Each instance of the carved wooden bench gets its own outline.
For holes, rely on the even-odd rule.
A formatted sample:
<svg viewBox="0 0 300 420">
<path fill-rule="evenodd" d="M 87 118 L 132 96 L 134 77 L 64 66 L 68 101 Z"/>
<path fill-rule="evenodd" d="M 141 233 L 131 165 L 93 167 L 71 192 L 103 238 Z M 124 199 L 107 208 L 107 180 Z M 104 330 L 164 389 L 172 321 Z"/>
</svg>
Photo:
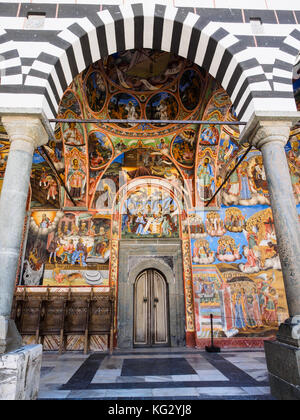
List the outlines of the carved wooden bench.
<svg viewBox="0 0 300 420">
<path fill-rule="evenodd" d="M 80 335 L 84 336 L 84 353 L 88 353 L 90 338 L 91 335 L 107 335 L 109 339 L 108 347 L 111 355 L 113 348 L 114 322 L 114 291 L 94 294 L 93 290 L 89 293 L 73 293 L 71 287 L 64 292 L 59 292 L 51 293 L 49 288 L 44 292 L 35 292 L 27 293 L 26 288 L 21 291 L 17 291 L 15 295 L 12 313 L 13 318 L 21 335 L 25 336 L 35 336 L 35 342 L 43 344 L 45 336 L 54 335 L 59 336 L 59 353 L 65 352 L 66 344 L 65 340 L 68 335 Z"/>
</svg>

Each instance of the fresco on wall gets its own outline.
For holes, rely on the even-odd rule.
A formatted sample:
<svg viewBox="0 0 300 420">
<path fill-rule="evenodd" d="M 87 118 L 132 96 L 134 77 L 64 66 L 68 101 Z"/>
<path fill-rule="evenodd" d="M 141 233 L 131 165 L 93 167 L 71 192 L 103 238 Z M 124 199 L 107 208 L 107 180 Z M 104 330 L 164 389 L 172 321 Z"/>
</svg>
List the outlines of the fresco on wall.
<svg viewBox="0 0 300 420">
<path fill-rule="evenodd" d="M 173 157 L 179 165 L 188 168 L 194 168 L 194 162 L 196 146 L 196 142 L 197 128 L 190 126 L 182 131 L 174 137 L 171 148 L 171 153 Z"/>
<path fill-rule="evenodd" d="M 140 106 L 139 102 L 135 96 L 124 93 L 118 93 L 110 98 L 108 109 L 109 117 L 112 119 L 123 119 L 136 120 L 140 118 L 141 114 Z M 118 126 L 128 128 L 135 127 L 137 123 L 120 123 Z"/>
<path fill-rule="evenodd" d="M 90 168 L 92 170 L 99 170 L 108 163 L 112 156 L 113 152 L 111 141 L 107 135 L 99 131 L 89 131 L 88 141 Z"/>
<path fill-rule="evenodd" d="M 270 204 L 267 182 L 261 153 L 254 149 L 247 157 L 237 169 L 231 175 L 222 192 L 222 200 L 225 205 L 240 205 L 245 206 L 261 204 Z M 291 137 L 285 148 L 287 156 L 294 193 L 297 204 L 299 203 L 300 180 L 299 140 L 296 135 Z M 237 161 L 238 160 L 233 160 L 223 172 L 223 177 L 233 169 Z"/>
<path fill-rule="evenodd" d="M 93 71 L 88 77 L 85 83 L 85 89 L 88 105 L 91 110 L 96 113 L 100 112 L 104 106 L 106 99 L 106 86 L 104 80 L 99 71 Z"/>
<path fill-rule="evenodd" d="M 60 184 L 55 173 L 49 164 L 45 155 L 41 150 L 36 150 L 33 157 L 31 179 L 30 177 L 32 195 L 31 200 L 31 206 L 37 208 L 60 208 Z"/>
<path fill-rule="evenodd" d="M 7 163 L 10 146 L 10 144 L 8 136 L 4 127 L 0 121 L 0 196 L 1 194 L 2 186 Z"/>
<path fill-rule="evenodd" d="M 2 190 L 3 180 L 7 163 L 10 146 L 10 144 L 7 133 L 6 133 L 5 129 L 1 123 L 0 124 L 0 195 Z"/>
<path fill-rule="evenodd" d="M 204 72 L 192 63 L 174 54 L 146 49 L 136 51 L 128 51 L 115 54 L 95 63 L 78 76 L 74 80 L 65 92 L 59 105 L 58 118 L 75 120 L 72 122 L 58 123 L 55 128 L 55 136 L 45 147 L 51 163 L 55 168 L 62 184 L 67 188 L 69 195 L 57 184 L 55 191 L 54 182 L 49 177 L 49 195 L 32 200 L 32 208 L 59 208 L 58 197 L 62 191 L 62 206 L 84 208 L 98 208 L 97 202 L 99 194 L 104 187 L 108 194 L 110 188 L 115 194 L 120 186 L 119 180 L 112 186 L 118 176 L 115 171 L 120 168 L 119 161 L 112 159 L 136 148 L 150 149 L 145 154 L 145 161 L 154 159 L 152 155 L 157 153 L 155 163 L 150 168 L 143 164 L 143 168 L 134 165 L 125 173 L 127 182 L 140 175 L 146 167 L 145 175 L 167 179 L 174 184 L 180 178 L 193 179 L 193 172 L 188 170 L 193 168 L 197 142 L 198 126 L 187 125 L 182 130 L 182 125 L 170 124 L 164 125 L 139 123 L 107 124 L 83 124 L 75 122 L 80 118 L 119 119 L 139 119 L 144 118 L 159 119 L 199 119 L 204 108 L 203 99 L 208 100 L 211 93 L 210 89 L 221 89 L 209 81 L 207 90 L 203 98 L 203 88 L 209 78 Z M 43 176 L 45 170 L 36 167 L 36 175 Z M 191 195 L 194 188 L 191 184 L 186 193 Z M 38 197 L 39 180 L 34 189 Z M 177 163 L 182 170 L 180 174 L 176 168 Z M 68 198 L 72 196 L 73 202 Z"/>
<path fill-rule="evenodd" d="M 263 272 L 257 275 L 244 275 L 234 270 L 224 272 L 217 266 L 195 266 L 193 270 L 194 286 L 194 296 L 197 338 L 208 338 L 210 334 L 210 314 L 214 314 L 214 336 L 228 338 L 237 337 L 267 337 L 276 333 L 279 323 L 283 322 L 288 316 L 286 305 L 285 293 L 282 280 L 281 273 L 277 271 Z"/>
<path fill-rule="evenodd" d="M 223 89 L 218 89 L 213 95 L 208 104 L 203 116 L 203 120 L 214 121 L 220 121 L 224 120 L 227 113 L 231 104 L 228 96 Z M 221 129 L 220 125 L 209 124 L 203 124 L 199 133 L 199 143 L 204 146 L 206 145 L 210 146 L 219 144 Z"/>
<path fill-rule="evenodd" d="M 285 148 L 287 155 L 290 172 L 291 180 L 295 198 L 297 204 L 300 204 L 300 132 L 299 128 L 292 131 L 290 139 Z"/>
<path fill-rule="evenodd" d="M 111 164 L 103 176 L 98 184 L 94 199 L 93 207 L 97 209 L 111 208 L 116 194 L 121 187 L 132 180 L 143 177 L 154 177 L 168 180 L 174 187 L 182 188 L 181 180 L 182 177 L 170 158 L 163 154 L 157 150 L 149 148 L 138 148 L 126 152 L 118 156 Z"/>
<path fill-rule="evenodd" d="M 189 69 L 184 72 L 182 76 L 180 81 L 179 88 L 181 102 L 184 107 L 190 111 L 194 110 L 197 106 L 199 102 L 200 94 L 201 94 L 202 86 L 201 87 L 202 82 L 198 72 L 194 69 Z"/>
<path fill-rule="evenodd" d="M 10 147 L 10 143 L 4 139 L 2 141 L 0 138 L 0 172 L 5 172 L 8 156 Z"/>
<path fill-rule="evenodd" d="M 196 316 L 198 328 L 197 333 L 198 338 L 208 337 L 210 332 L 209 321 L 210 312 L 214 314 L 216 325 L 215 335 L 219 337 L 250 337 L 254 335 L 264 337 L 274 334 L 280 323 L 288 317 L 280 262 L 277 248 L 273 217 L 270 207 L 257 205 L 255 206 L 223 207 L 217 212 L 210 212 L 204 214 L 192 215 L 192 219 L 197 218 L 202 221 L 202 228 L 207 225 L 207 220 L 216 227 L 220 225 L 225 228 L 222 235 L 214 236 L 212 231 L 206 228 L 206 234 L 205 239 L 197 239 L 196 235 L 191 239 L 192 247 Z M 211 223 L 212 214 L 216 213 Z"/>
<path fill-rule="evenodd" d="M 20 281 L 20 285 L 33 286 L 85 286 L 89 285 L 98 286 L 108 285 L 109 273 L 110 245 L 110 217 L 100 215 L 96 213 L 43 211 L 39 212 L 33 212 L 31 216 L 26 250 L 25 254 L 23 271 Z"/>
<path fill-rule="evenodd" d="M 195 319 L 198 339 L 210 336 L 210 314 L 214 315 L 215 337 L 268 337 L 275 334 L 280 323 L 288 317 L 287 305 L 271 209 L 265 172 L 261 153 L 257 150 L 252 150 L 237 169 L 230 176 L 218 197 L 219 209 L 202 212 L 193 212 L 190 216 L 190 228 L 193 268 Z M 232 170 L 245 150 L 238 148 L 236 131 L 231 126 L 222 128 L 219 139 L 211 135 L 209 141 L 205 142 L 203 128 L 199 135 L 199 140 L 196 188 L 201 200 L 205 202 L 222 181 Z M 291 137 L 285 148 L 289 166 L 296 203 L 299 204 L 299 155 L 299 130 L 296 128 L 291 131 Z M 226 120 L 234 120 L 233 112 L 231 108 L 227 113 Z M 213 110 L 209 105 L 211 115 L 217 115 L 218 109 Z M 210 154 L 205 147 L 209 144 Z"/>
<path fill-rule="evenodd" d="M 87 193 L 87 178 L 88 176 L 86 170 L 86 155 L 80 151 L 76 148 L 72 148 L 71 150 L 65 153 L 66 171 L 66 185 L 68 189 L 70 195 L 74 201 L 79 205 L 86 205 Z M 70 203 L 70 199 L 66 198 L 66 203 Z"/>
<path fill-rule="evenodd" d="M 0 195 L 2 190 L 3 180 L 6 168 L 8 157 L 10 146 L 10 144 L 8 136 L 4 127 L 0 121 Z"/>
<path fill-rule="evenodd" d="M 179 238 L 179 210 L 175 201 L 168 192 L 150 185 L 145 184 L 145 187 L 130 193 L 123 204 L 122 211 L 122 238 L 131 239 L 140 237 L 143 238 Z"/>
<path fill-rule="evenodd" d="M 85 140 L 84 129 L 82 125 L 74 122 L 69 122 L 71 123 L 63 123 L 62 126 L 62 133 L 64 140 L 64 144 L 67 146 L 75 146 L 80 147 L 85 145 Z M 70 118 L 75 117 L 71 114 L 69 112 L 66 116 L 66 118 Z"/>
<path fill-rule="evenodd" d="M 106 74 L 113 83 L 119 87 L 138 92 L 153 91 L 161 89 L 161 87 L 170 85 L 178 76 L 183 69 L 188 63 L 184 60 L 174 54 L 150 49 L 142 49 L 140 50 L 129 50 L 113 54 L 103 61 L 103 67 Z"/>
<path fill-rule="evenodd" d="M 300 57 L 298 54 L 297 62 L 293 70 L 293 81 L 294 93 L 298 111 L 300 110 Z"/>
<path fill-rule="evenodd" d="M 179 108 L 178 103 L 175 96 L 167 92 L 161 92 L 152 96 L 147 103 L 146 108 L 146 118 L 152 120 L 175 120 L 177 116 Z M 164 124 L 159 124 L 158 126 L 162 126 Z M 152 125 L 157 126 L 156 123 Z"/>
<path fill-rule="evenodd" d="M 74 92 L 71 90 L 67 90 L 64 94 L 59 106 L 58 115 L 58 116 L 62 117 L 63 116 L 68 112 L 72 113 L 75 117 L 80 117 L 82 113 L 80 103 Z"/>
<path fill-rule="evenodd" d="M 206 202 L 210 200 L 213 196 L 216 190 L 216 185 L 215 160 L 216 156 L 212 150 L 207 148 L 201 151 L 199 155 L 199 165 L 197 169 L 196 176 L 196 184 L 198 196 L 202 202 Z"/>
<path fill-rule="evenodd" d="M 44 146 L 52 162 L 56 169 L 56 170 L 60 175 L 63 179 L 64 175 L 65 166 L 64 159 L 64 145 L 61 127 L 58 123 L 55 128 L 55 138 L 50 140 L 49 140 L 48 144 Z"/>
<path fill-rule="evenodd" d="M 218 151 L 218 157 L 219 167 L 220 169 L 225 166 L 226 168 L 227 163 L 238 154 L 239 148 L 234 139 L 224 130 L 221 136 L 220 143 Z"/>
<path fill-rule="evenodd" d="M 31 216 L 20 284 L 28 286 L 117 286 L 119 266 L 118 257 L 119 239 L 182 239 L 184 284 L 186 299 L 186 316 L 188 331 L 194 331 L 194 316 L 197 339 L 208 338 L 210 333 L 210 313 L 214 315 L 215 337 L 269 337 L 275 334 L 279 324 L 288 316 L 281 270 L 264 168 L 260 151 L 252 150 L 237 170 L 233 173 L 220 193 L 204 211 L 205 206 L 245 151 L 238 145 L 239 136 L 238 125 L 216 126 L 214 120 L 236 121 L 235 111 L 228 96 L 216 81 L 197 66 L 187 60 L 165 52 L 142 49 L 122 52 L 102 59 L 77 76 L 64 95 L 59 108 L 58 117 L 74 119 L 74 123 L 60 123 L 55 126 L 55 136 L 45 147 L 50 159 L 73 199 L 72 204 L 43 154 L 35 152 L 31 179 L 32 187 Z M 294 128 L 286 150 L 296 202 L 300 204 L 300 129 Z M 76 122 L 79 118 L 116 119 L 186 120 L 186 124 L 147 124 L 143 122 L 122 124 L 92 123 L 84 125 Z M 0 128 L 0 186 L 9 148 L 7 136 Z M 187 191 L 195 208 L 178 208 L 181 204 L 175 200 L 175 190 L 180 193 Z M 193 120 L 206 120 L 208 124 L 198 125 L 188 124 Z M 299 84 L 295 78 L 296 99 L 299 100 Z"/>
<path fill-rule="evenodd" d="M 203 204 L 208 202 L 222 181 L 235 164 L 243 151 L 238 147 L 238 126 L 216 126 L 212 124 L 206 124 L 200 127 L 188 125 L 184 127 L 174 124 L 162 125 L 124 123 L 119 126 L 114 124 L 86 125 L 74 123 L 57 124 L 55 131 L 55 139 L 50 141 L 45 147 L 52 162 L 77 205 L 86 208 L 95 208 L 99 191 L 111 181 L 101 181 L 109 177 L 107 164 L 110 164 L 114 182 L 116 168 L 119 163 L 112 160 L 114 156 L 121 155 L 132 148 L 149 148 L 152 154 L 154 149 L 180 167 L 182 177 L 192 181 L 189 192 L 195 195 L 197 204 Z M 80 75 L 76 77 L 64 94 L 59 107 L 58 117 L 75 119 L 92 116 L 95 112 L 99 118 L 152 119 L 204 119 L 212 122 L 216 120 L 236 120 L 235 111 L 228 96 L 216 81 L 197 66 L 175 54 L 147 49 L 140 49 L 116 53 L 93 64 Z M 212 207 L 224 204 L 229 206 L 270 204 L 260 152 L 252 151 L 240 167 L 231 176 L 222 192 L 210 205 Z M 297 164 L 299 149 L 299 128 L 291 132 L 291 140 L 286 149 L 289 159 L 291 176 L 297 204 L 300 200 L 299 173 Z M 58 198 L 60 186 L 54 186 L 54 178 L 51 173 L 45 197 L 32 201 L 32 208 L 58 208 Z M 168 179 L 170 172 L 167 165 L 167 159 L 161 159 L 150 175 L 159 176 Z M 296 100 L 299 88 L 299 71 L 295 66 L 294 85 Z M 73 206 L 65 193 L 64 205 Z M 4 170 L 6 156 L 1 156 L 0 161 Z M 39 180 L 34 189 L 38 195 Z M 50 203 L 54 196 L 56 203 Z M 115 192 L 120 188 L 116 183 Z M 171 179 L 176 171 L 172 170 Z M 189 171 L 195 168 L 195 172 Z"/>
</svg>

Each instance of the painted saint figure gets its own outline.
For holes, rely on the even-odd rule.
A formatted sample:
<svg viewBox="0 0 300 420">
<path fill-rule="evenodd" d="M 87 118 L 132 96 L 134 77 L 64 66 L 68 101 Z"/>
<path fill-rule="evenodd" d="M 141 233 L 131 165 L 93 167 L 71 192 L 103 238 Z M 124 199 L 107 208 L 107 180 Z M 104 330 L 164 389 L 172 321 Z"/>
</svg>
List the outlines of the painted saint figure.
<svg viewBox="0 0 300 420">
<path fill-rule="evenodd" d="M 252 197 L 251 188 L 249 180 L 247 171 L 248 163 L 247 161 L 243 161 L 238 172 L 240 179 L 240 198 L 243 200 L 250 200 Z"/>
<path fill-rule="evenodd" d="M 138 119 L 139 115 L 137 112 L 135 107 L 132 101 L 129 101 L 127 105 L 126 104 L 125 109 L 127 112 L 127 117 L 129 120 L 133 120 Z M 135 125 L 135 123 L 131 123 L 128 125 Z"/>
<path fill-rule="evenodd" d="M 72 254 L 71 261 L 71 262 L 74 266 L 76 262 L 79 261 L 80 265 L 85 266 L 86 266 L 87 248 L 83 242 L 82 238 L 80 238 L 75 249 Z"/>
<path fill-rule="evenodd" d="M 234 301 L 234 315 L 235 313 L 234 319 L 235 327 L 238 329 L 244 330 L 246 326 L 244 314 L 244 307 L 243 296 L 241 292 L 240 291 L 235 294 L 233 301 Z"/>
<path fill-rule="evenodd" d="M 64 138 L 66 142 L 66 144 L 76 146 L 80 146 L 84 145 L 84 140 L 82 132 L 76 127 L 76 123 L 75 122 L 71 122 L 68 127 L 63 133 Z"/>
<path fill-rule="evenodd" d="M 49 201 L 51 197 L 53 201 L 54 200 L 55 200 L 58 193 L 57 188 L 57 184 L 55 180 L 50 176 L 49 175 L 46 179 L 46 183 L 47 182 L 45 187 L 48 191 L 47 197 L 47 201 Z"/>
<path fill-rule="evenodd" d="M 136 224 L 138 224 L 137 231 L 136 229 L 136 234 L 139 236 L 145 234 L 144 228 L 146 224 L 146 222 L 142 214 L 140 213 L 138 213 L 138 216 L 136 220 Z"/>
<path fill-rule="evenodd" d="M 200 137 L 201 141 L 202 144 L 213 145 L 218 143 L 219 137 L 219 133 L 216 127 L 212 124 L 208 126 L 209 127 L 203 130 Z"/>
<path fill-rule="evenodd" d="M 262 156 L 258 156 L 257 155 L 255 164 L 252 170 L 253 180 L 254 183 L 257 190 L 257 191 L 265 193 L 269 192 L 268 191 L 268 187 L 266 177 L 265 169 L 264 169 Z"/>
<path fill-rule="evenodd" d="M 84 192 L 84 190 L 86 182 L 86 176 L 82 169 L 81 168 L 78 159 L 75 158 L 72 163 L 71 168 L 69 171 L 68 178 L 68 184 L 70 191 L 70 196 L 76 200 L 80 200 L 81 199 Z"/>
<path fill-rule="evenodd" d="M 296 167 L 291 164 L 290 165 L 290 173 L 293 190 L 296 197 L 297 201 L 298 202 L 300 194 L 300 180 L 299 171 L 298 173 Z"/>
<path fill-rule="evenodd" d="M 210 159 L 206 157 L 203 162 L 203 164 L 199 166 L 197 174 L 198 178 L 197 182 L 199 195 L 200 197 L 203 201 L 207 201 L 211 198 L 214 193 L 215 188 L 214 177 L 214 173 L 212 167 L 210 163 Z"/>
<path fill-rule="evenodd" d="M 298 140 L 295 140 L 291 141 L 291 149 L 287 154 L 288 157 L 291 163 L 297 167 L 299 170 L 300 166 L 300 153 L 299 144 Z"/>
<path fill-rule="evenodd" d="M 228 182 L 227 183 L 226 189 L 227 193 L 234 196 L 238 196 L 239 195 L 240 185 L 238 173 L 239 172 L 235 171 L 230 175 Z M 235 162 L 232 162 L 229 167 L 229 171 L 233 170 L 234 166 L 235 166 Z"/>
<path fill-rule="evenodd" d="M 41 228 L 46 229 L 51 225 L 51 221 L 50 220 L 45 213 L 44 215 L 43 213 L 42 218 L 42 219 L 39 226 Z"/>
</svg>

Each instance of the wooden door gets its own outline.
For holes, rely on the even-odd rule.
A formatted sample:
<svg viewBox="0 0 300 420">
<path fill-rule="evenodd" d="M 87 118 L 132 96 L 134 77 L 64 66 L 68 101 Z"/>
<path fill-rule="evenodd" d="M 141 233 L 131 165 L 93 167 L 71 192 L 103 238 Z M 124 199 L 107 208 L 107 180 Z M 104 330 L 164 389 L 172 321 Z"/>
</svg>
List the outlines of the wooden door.
<svg viewBox="0 0 300 420">
<path fill-rule="evenodd" d="M 158 271 L 154 270 L 146 270 L 137 277 L 134 288 L 134 346 L 140 347 L 169 346 L 169 327 L 168 304 L 168 289 L 166 281 Z"/>
</svg>

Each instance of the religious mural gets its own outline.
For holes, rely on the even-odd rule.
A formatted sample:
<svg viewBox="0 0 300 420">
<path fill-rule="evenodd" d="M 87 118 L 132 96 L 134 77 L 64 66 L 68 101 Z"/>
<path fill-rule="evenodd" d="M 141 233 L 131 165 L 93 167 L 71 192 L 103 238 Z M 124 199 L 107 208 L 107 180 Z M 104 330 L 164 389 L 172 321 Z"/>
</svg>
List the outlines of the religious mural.
<svg viewBox="0 0 300 420">
<path fill-rule="evenodd" d="M 297 109 L 300 110 L 300 57 L 298 54 L 297 62 L 293 70 L 293 79 L 294 93 L 297 106 Z"/>
<path fill-rule="evenodd" d="M 196 141 L 197 127 L 190 125 L 179 133 L 179 134 L 174 137 L 171 148 L 171 153 L 173 157 L 180 166 L 187 168 L 193 168 L 194 164 L 194 158 L 196 146 Z"/>
<path fill-rule="evenodd" d="M 30 177 L 31 185 L 31 205 L 36 208 L 47 208 L 51 209 L 56 208 L 60 208 L 60 194 L 61 190 L 60 185 L 57 174 L 53 171 L 45 154 L 42 149 L 38 149 L 40 150 L 35 151 L 33 158 L 31 178 Z"/>
<path fill-rule="evenodd" d="M 214 314 L 214 336 L 219 337 L 266 337 L 276 333 L 279 323 L 283 322 L 287 316 L 285 295 L 280 272 L 265 272 L 255 275 L 244 276 L 233 268 L 229 271 L 224 271 L 222 266 L 194 266 L 194 296 L 197 338 L 205 338 L 210 336 L 210 314 Z"/>
<path fill-rule="evenodd" d="M 246 150 L 239 145 L 239 130 L 237 125 L 215 125 L 214 121 L 236 121 L 235 111 L 227 94 L 214 79 L 193 63 L 172 53 L 143 49 L 116 53 L 95 63 L 74 79 L 61 100 L 58 117 L 72 121 L 55 125 L 55 136 L 44 148 L 35 151 L 31 179 L 31 213 L 19 282 L 21 286 L 78 287 L 118 287 L 119 253 L 119 240 L 169 239 L 182 240 L 182 249 L 187 331 L 194 333 L 197 339 L 208 338 L 210 333 L 210 314 L 214 314 L 215 336 L 221 338 L 274 337 L 279 324 L 288 317 L 286 300 L 262 155 L 253 148 L 234 172 L 234 167 Z M 294 127 L 286 151 L 295 198 L 300 212 L 300 129 Z M 10 145 L 6 133 L 0 126 L 0 190 Z M 79 124 L 78 118 L 98 119 L 100 123 Z M 295 79 L 295 95 L 299 99 L 299 78 Z M 100 122 L 108 119 L 130 120 L 120 123 Z M 213 196 L 229 174 L 229 178 L 218 195 Z M 152 124 L 139 121 L 144 119 L 157 120 Z M 197 120 L 206 120 L 206 124 L 192 124 Z M 186 124 L 177 124 L 172 120 L 185 120 Z M 159 120 L 168 121 L 162 125 Z"/>
<path fill-rule="evenodd" d="M 215 214 L 214 223 L 215 227 L 223 220 L 222 226 L 226 228 L 223 234 L 217 237 L 206 229 L 208 233 L 205 239 L 192 239 L 193 270 L 194 276 L 196 314 L 197 322 L 199 326 L 198 338 L 208 337 L 210 332 L 208 311 L 213 307 L 216 314 L 216 321 L 219 325 L 214 334 L 219 337 L 267 336 L 273 333 L 281 322 L 288 317 L 281 271 L 281 266 L 277 249 L 273 218 L 270 207 L 257 205 L 240 207 L 223 207 Z M 205 268 L 201 265 L 215 264 Z M 206 218 L 205 225 L 210 213 L 206 213 Z"/>
<path fill-rule="evenodd" d="M 8 156 L 10 147 L 8 136 L 2 124 L 0 122 L 0 194 L 1 192 L 4 175 L 7 163 Z"/>
<path fill-rule="evenodd" d="M 216 190 L 216 167 L 215 165 L 216 155 L 213 149 L 209 148 L 205 148 L 200 151 L 198 156 L 199 162 L 195 177 L 196 183 L 196 190 L 198 198 L 200 198 L 200 202 L 196 203 L 201 206 L 212 199 L 214 194 Z"/>
<path fill-rule="evenodd" d="M 135 179 L 140 178 L 154 178 L 166 179 L 171 185 L 180 189 L 182 186 L 182 176 L 170 158 L 166 155 L 162 153 L 162 148 L 158 149 L 153 148 L 135 148 L 121 154 L 113 160 L 109 167 L 104 173 L 98 185 L 95 193 L 93 206 L 97 209 L 111 208 L 114 202 L 117 193 L 120 188 L 129 182 Z M 162 139 L 161 146 L 163 146 Z"/>
<path fill-rule="evenodd" d="M 103 60 L 103 65 L 105 73 L 117 88 L 123 88 L 130 91 L 141 92 L 151 92 L 159 90 L 163 87 L 167 87 L 178 78 L 185 66 L 185 62 L 181 58 L 174 54 L 165 52 L 148 49 L 130 50 L 114 54 Z M 186 77 L 189 88 L 193 86 L 192 80 L 194 75 L 187 75 Z"/>
<path fill-rule="evenodd" d="M 101 111 L 105 103 L 106 99 L 106 86 L 102 76 L 99 71 L 95 71 L 90 74 L 86 81 L 85 86 L 85 91 L 88 105 L 91 111 L 96 113 Z"/>
<path fill-rule="evenodd" d="M 145 238 L 179 238 L 179 209 L 174 199 L 167 193 L 155 187 L 147 186 L 143 189 L 139 189 L 128 196 L 123 205 L 122 214 L 122 238 L 131 239 L 140 237 Z"/>
<path fill-rule="evenodd" d="M 24 261 L 24 267 L 20 281 L 20 285 L 31 286 L 81 286 L 85 285 L 100 286 L 107 285 L 109 277 L 110 242 L 110 228 L 111 224 L 109 216 L 102 216 L 95 212 L 91 213 L 52 211 L 37 211 L 32 213 L 30 221 L 28 241 Z"/>
</svg>

